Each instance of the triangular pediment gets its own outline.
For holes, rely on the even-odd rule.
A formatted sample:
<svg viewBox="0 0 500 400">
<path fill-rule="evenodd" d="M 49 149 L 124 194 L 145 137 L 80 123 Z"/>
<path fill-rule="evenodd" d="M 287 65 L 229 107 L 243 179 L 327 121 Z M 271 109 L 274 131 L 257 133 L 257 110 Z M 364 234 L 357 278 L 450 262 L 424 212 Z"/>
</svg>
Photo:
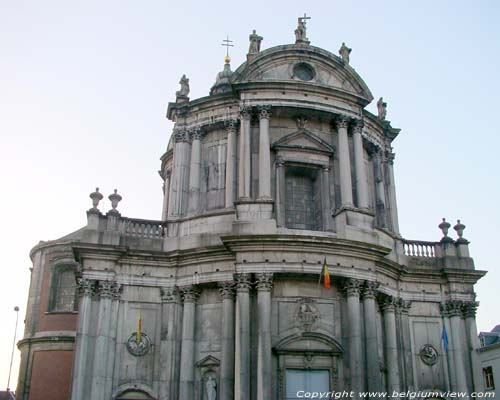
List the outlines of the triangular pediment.
<svg viewBox="0 0 500 400">
<path fill-rule="evenodd" d="M 287 149 L 306 150 L 326 153 L 330 154 L 334 152 L 334 147 L 330 145 L 310 131 L 306 129 L 299 129 L 299 130 L 286 135 L 273 143 L 272 146 L 275 150 L 280 148 Z"/>
<path fill-rule="evenodd" d="M 220 361 L 215 357 L 211 355 L 209 355 L 197 362 L 196 364 L 199 368 L 216 367 L 220 365 Z"/>
</svg>

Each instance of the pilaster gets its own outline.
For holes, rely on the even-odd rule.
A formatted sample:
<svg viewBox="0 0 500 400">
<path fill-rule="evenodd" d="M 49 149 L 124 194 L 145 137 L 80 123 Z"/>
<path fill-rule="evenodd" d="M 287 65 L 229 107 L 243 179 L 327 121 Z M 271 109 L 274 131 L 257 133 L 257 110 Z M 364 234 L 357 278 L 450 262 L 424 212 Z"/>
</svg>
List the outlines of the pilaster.
<svg viewBox="0 0 500 400">
<path fill-rule="evenodd" d="M 236 332 L 235 345 L 235 400 L 250 400 L 251 363 L 250 352 L 247 350 L 250 349 L 250 299 L 249 295 L 251 286 L 251 278 L 250 274 L 235 274 L 236 290 L 237 299 L 235 325 Z"/>
<path fill-rule="evenodd" d="M 345 116 L 340 116 L 336 121 L 336 125 L 338 133 L 338 147 L 339 169 L 340 181 L 341 201 L 342 207 L 353 207 L 352 185 L 350 156 L 348 140 L 348 132 L 349 118 Z"/>
<path fill-rule="evenodd" d="M 220 376 L 220 400 L 234 400 L 234 382 L 235 360 L 235 334 L 234 315 L 235 309 L 234 304 L 235 290 L 235 286 L 234 282 L 224 282 L 219 285 L 220 294 L 222 299 L 222 346 L 221 353 Z"/>
<path fill-rule="evenodd" d="M 381 299 L 380 305 L 383 315 L 385 338 L 384 344 L 387 372 L 387 390 L 391 393 L 395 391 L 399 392 L 400 388 L 399 369 L 397 342 L 397 335 L 395 313 L 396 299 L 391 296 L 383 296 Z"/>
<path fill-rule="evenodd" d="M 270 142 L 269 123 L 271 106 L 263 105 L 259 107 L 259 181 L 259 191 L 258 200 L 271 201 L 271 174 L 270 151 Z"/>
<path fill-rule="evenodd" d="M 230 120 L 225 121 L 227 135 L 226 154 L 226 159 L 225 196 L 225 207 L 229 208 L 234 206 L 235 194 L 235 178 L 236 156 L 236 132 L 237 120 L 233 119 L 228 119 Z"/>
<path fill-rule="evenodd" d="M 238 176 L 238 200 L 248 200 L 250 196 L 251 169 L 250 152 L 250 122 L 251 116 L 249 107 L 240 107 L 240 117 L 241 131 L 239 139 L 239 153 Z"/>
<path fill-rule="evenodd" d="M 273 374 L 272 367 L 271 325 L 271 296 L 273 273 L 262 273 L 256 275 L 256 280 L 258 308 L 258 349 L 257 372 L 257 400 L 267 400 L 273 398 L 272 387 L 272 378 Z"/>
</svg>

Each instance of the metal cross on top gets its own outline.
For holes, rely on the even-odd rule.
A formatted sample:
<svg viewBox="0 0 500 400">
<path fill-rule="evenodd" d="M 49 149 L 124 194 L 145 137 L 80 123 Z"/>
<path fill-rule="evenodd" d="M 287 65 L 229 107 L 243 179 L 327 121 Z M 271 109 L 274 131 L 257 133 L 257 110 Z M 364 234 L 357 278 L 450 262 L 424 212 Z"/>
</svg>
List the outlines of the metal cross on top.
<svg viewBox="0 0 500 400">
<path fill-rule="evenodd" d="M 227 37 L 223 42 L 221 45 L 226 47 L 226 57 L 229 57 L 229 47 L 234 47 L 233 41 L 228 39 L 230 38 L 227 35 Z"/>
<path fill-rule="evenodd" d="M 298 18 L 304 23 L 302 24 L 306 25 L 306 20 L 311 19 L 311 17 L 308 17 L 305 12 L 304 15 L 305 16 Z"/>
</svg>

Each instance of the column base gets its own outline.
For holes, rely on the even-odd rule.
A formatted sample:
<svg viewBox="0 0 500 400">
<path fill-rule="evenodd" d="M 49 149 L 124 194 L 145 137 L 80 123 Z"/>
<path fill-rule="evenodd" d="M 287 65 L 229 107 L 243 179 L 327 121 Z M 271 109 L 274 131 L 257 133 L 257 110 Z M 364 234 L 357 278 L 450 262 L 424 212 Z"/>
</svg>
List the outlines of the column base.
<svg viewBox="0 0 500 400">
<path fill-rule="evenodd" d="M 360 228 L 369 229 L 373 229 L 374 225 L 374 214 L 370 209 L 359 208 L 347 206 L 343 206 L 334 213 L 333 216 L 335 219 L 336 226 L 347 225 L 355 226 Z"/>
<path fill-rule="evenodd" d="M 257 201 L 250 201 L 248 202 L 239 200 L 236 204 L 236 212 L 238 221 L 250 221 L 271 219 L 273 215 L 273 205 L 274 203 L 272 199 L 266 200 L 259 200 Z"/>
</svg>

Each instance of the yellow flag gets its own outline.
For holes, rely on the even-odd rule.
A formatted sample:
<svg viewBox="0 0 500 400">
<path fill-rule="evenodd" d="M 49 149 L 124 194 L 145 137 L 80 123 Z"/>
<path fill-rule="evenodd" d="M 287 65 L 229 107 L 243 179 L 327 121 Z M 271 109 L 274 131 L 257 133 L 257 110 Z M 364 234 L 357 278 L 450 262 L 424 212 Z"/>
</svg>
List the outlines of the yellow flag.
<svg viewBox="0 0 500 400">
<path fill-rule="evenodd" d="M 141 341 L 142 333 L 142 318 L 140 310 L 139 313 L 137 325 L 136 337 L 136 341 L 139 342 Z"/>
</svg>

